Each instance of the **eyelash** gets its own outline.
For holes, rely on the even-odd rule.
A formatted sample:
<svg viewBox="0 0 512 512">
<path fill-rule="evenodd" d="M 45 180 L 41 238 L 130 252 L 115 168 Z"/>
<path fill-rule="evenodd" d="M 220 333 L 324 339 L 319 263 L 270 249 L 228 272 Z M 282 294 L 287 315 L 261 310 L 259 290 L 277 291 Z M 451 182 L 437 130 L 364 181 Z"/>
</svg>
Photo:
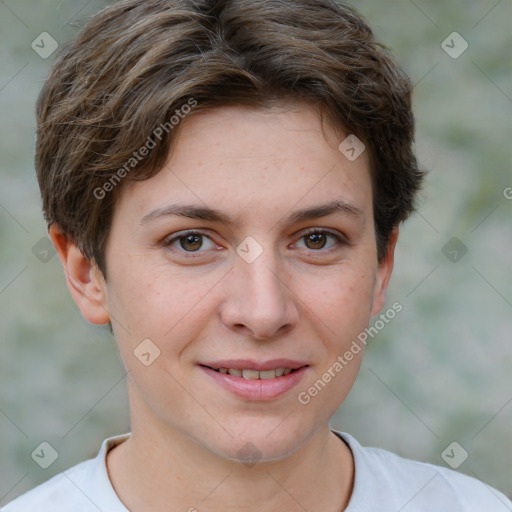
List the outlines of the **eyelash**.
<svg viewBox="0 0 512 512">
<path fill-rule="evenodd" d="M 342 236 L 320 228 L 312 228 L 301 236 L 298 240 L 301 240 L 310 235 L 315 234 L 320 234 L 329 236 L 335 239 L 336 243 L 334 246 L 328 249 L 317 249 L 319 250 L 309 249 L 310 252 L 324 254 L 329 253 L 336 249 L 336 246 L 346 246 L 350 245 L 346 238 Z M 188 236 L 194 235 L 210 239 L 214 243 L 206 233 L 196 230 L 189 230 L 180 233 L 176 236 L 164 239 L 162 243 L 163 247 L 170 247 L 174 243 Z M 187 258 L 197 258 L 204 254 L 207 251 L 186 251 L 181 248 L 176 251 L 186 255 Z"/>
</svg>

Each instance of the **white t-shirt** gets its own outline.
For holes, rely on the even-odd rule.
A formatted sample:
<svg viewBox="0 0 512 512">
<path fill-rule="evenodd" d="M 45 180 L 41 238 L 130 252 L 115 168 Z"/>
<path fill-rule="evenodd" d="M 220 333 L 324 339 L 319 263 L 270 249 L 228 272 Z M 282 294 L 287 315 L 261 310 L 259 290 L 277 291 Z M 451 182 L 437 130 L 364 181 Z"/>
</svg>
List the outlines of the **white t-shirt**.
<svg viewBox="0 0 512 512">
<path fill-rule="evenodd" d="M 352 435 L 332 430 L 351 448 L 355 463 L 355 475 L 353 492 L 346 512 L 512 512 L 512 502 L 498 491 L 475 479 L 452 470 L 431 464 L 405 459 L 386 450 L 361 446 Z M 81 463 L 59 474 L 16 499 L 3 508 L 3 512 L 129 512 L 116 494 L 109 479 L 106 466 L 106 455 L 108 450 L 127 439 L 129 433 L 104 440 L 96 458 Z"/>
</svg>

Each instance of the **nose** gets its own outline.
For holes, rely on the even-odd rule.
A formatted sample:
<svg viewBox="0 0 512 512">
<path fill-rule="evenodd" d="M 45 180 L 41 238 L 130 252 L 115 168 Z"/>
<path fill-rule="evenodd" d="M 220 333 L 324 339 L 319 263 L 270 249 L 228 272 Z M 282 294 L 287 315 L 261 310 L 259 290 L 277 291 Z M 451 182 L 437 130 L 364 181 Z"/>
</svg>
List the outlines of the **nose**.
<svg viewBox="0 0 512 512">
<path fill-rule="evenodd" d="M 278 266 L 273 255 L 269 251 L 265 251 L 254 262 L 248 263 L 241 258 L 237 258 L 229 278 L 230 284 L 227 298 L 222 305 L 221 320 L 227 328 L 260 340 L 273 338 L 282 335 L 290 330 L 297 324 L 299 317 L 299 311 L 297 305 L 297 299 L 290 287 L 290 280 Z"/>
</svg>

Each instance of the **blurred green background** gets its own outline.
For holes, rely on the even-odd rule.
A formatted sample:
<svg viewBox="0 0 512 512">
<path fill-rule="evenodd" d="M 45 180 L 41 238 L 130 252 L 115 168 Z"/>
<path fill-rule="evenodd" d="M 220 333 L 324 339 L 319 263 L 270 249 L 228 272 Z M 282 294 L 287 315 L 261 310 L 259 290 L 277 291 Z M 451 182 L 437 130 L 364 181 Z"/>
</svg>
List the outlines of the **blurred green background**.
<svg viewBox="0 0 512 512">
<path fill-rule="evenodd" d="M 512 205 L 511 164 L 512 128 L 511 30 L 512 4 L 510 0 L 453 1 L 365 0 L 351 3 L 368 19 L 378 39 L 393 49 L 394 54 L 415 83 L 414 106 L 417 118 L 417 151 L 421 165 L 430 170 L 419 204 L 420 209 L 402 228 L 388 302 L 402 302 L 404 310 L 371 341 L 359 377 L 349 397 L 333 419 L 332 427 L 352 433 L 362 444 L 383 447 L 403 456 L 446 466 L 441 454 L 449 444 L 456 440 L 470 455 L 458 470 L 481 479 L 512 497 Z M 62 44 L 78 31 L 74 23 L 100 10 L 107 2 L 82 0 L 0 1 L 0 346 L 0 505 L 57 473 L 96 454 L 103 438 L 130 430 L 124 373 L 113 339 L 108 330 L 85 323 L 68 293 L 58 258 L 48 250 L 38 188 L 33 167 L 35 101 L 53 56 L 43 60 L 30 45 L 44 31 Z M 45 440 L 60 453 L 54 464 L 44 471 L 31 458 L 32 451 Z M 456 59 L 447 54 L 441 44 L 454 31 L 468 43 L 468 48 Z M 461 49 L 462 39 L 447 40 L 452 52 Z"/>
</svg>

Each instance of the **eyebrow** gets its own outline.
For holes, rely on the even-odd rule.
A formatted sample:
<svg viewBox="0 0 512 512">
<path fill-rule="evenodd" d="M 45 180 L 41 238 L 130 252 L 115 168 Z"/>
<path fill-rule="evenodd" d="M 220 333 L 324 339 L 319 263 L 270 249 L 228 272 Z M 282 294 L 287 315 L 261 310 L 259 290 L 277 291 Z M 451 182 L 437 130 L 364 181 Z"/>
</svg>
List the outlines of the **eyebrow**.
<svg viewBox="0 0 512 512">
<path fill-rule="evenodd" d="M 191 204 L 176 204 L 156 209 L 143 216 L 139 224 L 143 225 L 162 217 L 175 216 L 180 216 L 195 219 L 222 223 L 228 226 L 235 226 L 239 225 L 239 217 L 233 218 L 222 212 L 216 209 L 208 207 L 204 207 Z M 328 203 L 295 211 L 288 216 L 287 218 L 290 223 L 298 223 L 302 221 L 324 217 L 339 212 L 355 218 L 364 218 L 364 211 L 357 206 L 344 200 L 337 200 Z"/>
</svg>

